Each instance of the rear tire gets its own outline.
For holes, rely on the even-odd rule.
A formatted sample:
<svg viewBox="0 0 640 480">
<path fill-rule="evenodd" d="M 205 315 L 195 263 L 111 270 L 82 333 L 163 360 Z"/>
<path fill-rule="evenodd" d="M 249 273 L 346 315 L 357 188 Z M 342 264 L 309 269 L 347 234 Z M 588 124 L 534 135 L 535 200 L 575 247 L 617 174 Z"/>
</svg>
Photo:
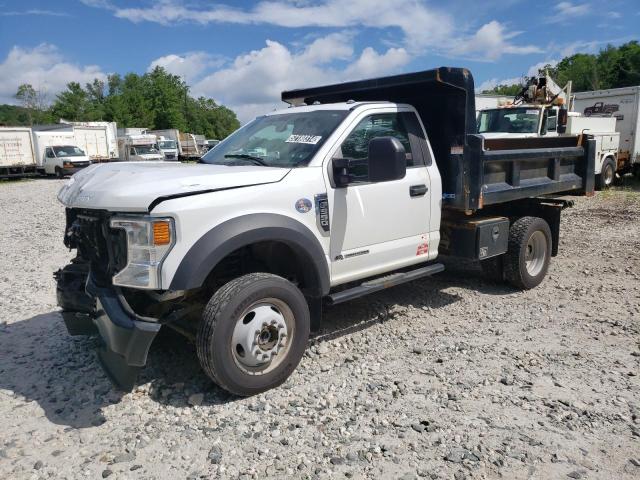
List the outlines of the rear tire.
<svg viewBox="0 0 640 480">
<path fill-rule="evenodd" d="M 550 262 L 552 243 L 551 231 L 548 224 L 544 219 L 537 217 L 522 217 L 514 222 L 510 227 L 508 249 L 504 259 L 504 271 L 505 279 L 512 285 L 520 289 L 531 289 L 540 284 L 546 275 Z"/>
<path fill-rule="evenodd" d="M 597 177 L 597 184 L 599 190 L 603 190 L 612 186 L 615 180 L 615 174 L 616 170 L 614 162 L 611 158 L 607 157 L 603 163 L 601 173 Z"/>
<path fill-rule="evenodd" d="M 214 294 L 206 307 L 197 334 L 197 353 L 203 370 L 214 382 L 227 391 L 240 396 L 250 396 L 276 387 L 283 383 L 295 369 L 303 356 L 308 342 L 310 326 L 310 317 L 308 305 L 302 293 L 295 285 L 281 277 L 267 273 L 251 273 L 228 282 Z"/>
</svg>

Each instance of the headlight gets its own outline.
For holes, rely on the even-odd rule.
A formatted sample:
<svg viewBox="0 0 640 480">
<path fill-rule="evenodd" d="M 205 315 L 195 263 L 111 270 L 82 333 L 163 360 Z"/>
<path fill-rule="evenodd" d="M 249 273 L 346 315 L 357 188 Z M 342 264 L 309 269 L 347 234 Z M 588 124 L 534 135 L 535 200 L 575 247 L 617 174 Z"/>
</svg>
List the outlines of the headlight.
<svg viewBox="0 0 640 480">
<path fill-rule="evenodd" d="M 121 217 L 111 219 L 110 226 L 114 228 L 122 229 L 126 232 L 127 248 L 127 265 L 113 277 L 113 285 L 137 288 L 154 289 L 161 289 L 161 265 L 175 242 L 175 231 L 172 218 L 133 218 Z"/>
</svg>

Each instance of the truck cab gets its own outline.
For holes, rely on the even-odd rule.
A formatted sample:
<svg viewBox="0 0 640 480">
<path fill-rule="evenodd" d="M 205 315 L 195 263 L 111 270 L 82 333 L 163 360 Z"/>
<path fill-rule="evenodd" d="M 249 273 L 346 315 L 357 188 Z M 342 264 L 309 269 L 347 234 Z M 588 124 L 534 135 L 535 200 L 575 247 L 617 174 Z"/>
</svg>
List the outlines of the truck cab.
<svg viewBox="0 0 640 480">
<path fill-rule="evenodd" d="M 441 68 L 425 72 L 284 92 L 283 98 L 292 108 L 270 112 L 243 126 L 202 157 L 198 164 L 162 163 L 101 164 L 81 173 L 60 190 L 58 199 L 66 208 L 65 246 L 77 250 L 77 259 L 57 272 L 57 295 L 70 334 L 99 334 L 105 342 L 99 353 L 103 367 L 121 388 L 132 388 L 139 368 L 145 365 L 149 348 L 160 328 L 172 328 L 195 340 L 202 369 L 219 386 L 238 395 L 252 395 L 280 385 L 293 372 L 305 351 L 310 331 L 321 327 L 323 304 L 336 304 L 443 271 L 439 254 L 479 261 L 490 277 L 521 289 L 535 288 L 544 278 L 559 244 L 560 212 L 568 204 L 552 194 L 591 194 L 593 189 L 593 140 L 586 137 L 551 138 L 493 149 L 476 133 L 473 77 L 467 69 Z"/>
<path fill-rule="evenodd" d="M 164 160 L 164 156 L 158 149 L 156 136 L 151 134 L 140 134 L 136 135 L 129 135 L 118 138 L 119 156 L 121 161 L 136 162 L 161 161 Z"/>
<path fill-rule="evenodd" d="M 506 106 L 490 109 L 481 110 L 478 117 L 478 133 L 487 138 L 523 138 L 545 136 L 558 136 L 558 117 L 560 108 L 556 106 L 526 105 L 519 104 Z"/>
<path fill-rule="evenodd" d="M 169 161 L 178 161 L 178 149 L 176 140 L 170 139 L 160 135 L 157 139 L 157 144 L 158 150 L 163 154 L 164 160 Z"/>
<path fill-rule="evenodd" d="M 91 164 L 90 160 L 83 150 L 74 145 L 54 145 L 45 147 L 43 154 L 42 169 L 46 175 L 55 175 L 61 178 L 68 175 L 72 175 Z"/>
</svg>

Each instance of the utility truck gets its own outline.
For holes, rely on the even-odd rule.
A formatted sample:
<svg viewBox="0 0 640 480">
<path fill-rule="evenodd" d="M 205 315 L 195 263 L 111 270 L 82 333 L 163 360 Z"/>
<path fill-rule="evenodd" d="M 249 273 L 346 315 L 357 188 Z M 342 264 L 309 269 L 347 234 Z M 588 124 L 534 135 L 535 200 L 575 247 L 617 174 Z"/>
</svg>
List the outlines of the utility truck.
<svg viewBox="0 0 640 480">
<path fill-rule="evenodd" d="M 530 78 L 519 94 L 511 102 L 507 102 L 498 107 L 481 110 L 478 116 L 478 133 L 488 139 L 513 138 L 532 138 L 566 136 L 589 134 L 596 140 L 596 186 L 601 189 L 608 187 L 613 183 L 617 169 L 618 147 L 620 136 L 615 129 L 615 122 L 600 118 L 586 118 L 574 112 L 569 112 L 571 105 L 571 82 L 561 89 L 547 74 Z"/>
<path fill-rule="evenodd" d="M 89 166 L 91 162 L 89 158 L 86 154 L 76 143 L 73 128 L 48 130 L 38 130 L 33 126 L 33 141 L 37 164 L 37 169 L 39 173 L 47 175 L 54 175 L 60 178 L 73 174 Z"/>
<path fill-rule="evenodd" d="M 640 179 L 640 86 L 634 86 L 621 88 L 574 93 L 574 109 L 592 118 L 597 117 L 613 119 L 616 131 L 620 133 L 620 139 L 617 157 L 617 173 L 622 174 L 632 172 Z"/>
<path fill-rule="evenodd" d="M 310 330 L 321 327 L 323 305 L 340 303 L 443 271 L 440 254 L 479 260 L 490 277 L 522 289 L 536 288 L 548 272 L 551 257 L 558 253 L 561 210 L 570 204 L 558 195 L 592 195 L 595 142 L 586 135 L 560 138 L 504 139 L 498 145 L 476 134 L 473 77 L 467 69 L 443 67 L 422 72 L 285 92 L 281 96 L 292 107 L 260 116 L 225 139 L 196 164 L 100 164 L 82 172 L 61 189 L 58 198 L 66 208 L 65 246 L 78 251 L 74 261 L 57 272 L 57 296 L 67 328 L 72 335 L 98 333 L 104 342 L 98 353 L 105 370 L 120 388 L 132 388 L 139 369 L 145 365 L 149 348 L 161 328 L 172 328 L 195 341 L 202 369 L 219 386 L 238 395 L 252 395 L 282 384 L 297 366 L 307 346 Z"/>
<path fill-rule="evenodd" d="M 148 130 L 146 133 L 152 134 L 176 141 L 178 150 L 179 160 L 192 160 L 200 158 L 202 154 L 201 148 L 194 134 L 182 132 L 176 129 L 166 129 L 164 130 Z"/>
<path fill-rule="evenodd" d="M 159 161 L 164 160 L 164 155 L 157 149 L 157 136 L 150 134 L 131 134 L 118 138 L 118 143 L 119 157 L 120 161 L 131 162 L 136 162 Z"/>
<path fill-rule="evenodd" d="M 36 157 L 31 135 L 31 129 L 28 127 L 0 127 L 0 178 L 17 178 L 21 177 L 32 176 L 36 174 Z"/>
</svg>

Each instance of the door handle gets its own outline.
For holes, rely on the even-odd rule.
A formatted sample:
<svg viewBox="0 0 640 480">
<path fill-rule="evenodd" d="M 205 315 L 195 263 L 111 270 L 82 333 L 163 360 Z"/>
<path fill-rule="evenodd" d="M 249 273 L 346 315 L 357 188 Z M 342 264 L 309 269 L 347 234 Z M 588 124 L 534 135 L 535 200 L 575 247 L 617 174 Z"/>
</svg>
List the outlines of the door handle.
<svg viewBox="0 0 640 480">
<path fill-rule="evenodd" d="M 412 197 L 416 197 L 425 195 L 428 190 L 427 186 L 423 184 L 419 185 L 414 185 L 410 186 L 410 196 Z"/>
</svg>

